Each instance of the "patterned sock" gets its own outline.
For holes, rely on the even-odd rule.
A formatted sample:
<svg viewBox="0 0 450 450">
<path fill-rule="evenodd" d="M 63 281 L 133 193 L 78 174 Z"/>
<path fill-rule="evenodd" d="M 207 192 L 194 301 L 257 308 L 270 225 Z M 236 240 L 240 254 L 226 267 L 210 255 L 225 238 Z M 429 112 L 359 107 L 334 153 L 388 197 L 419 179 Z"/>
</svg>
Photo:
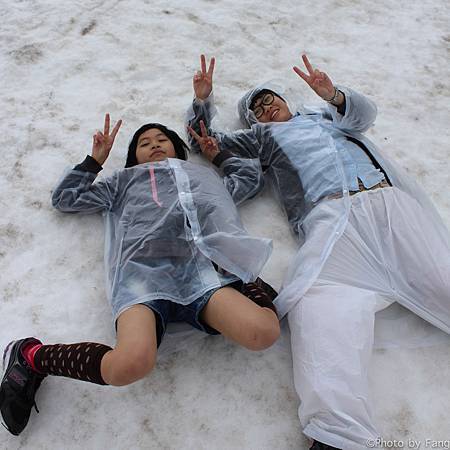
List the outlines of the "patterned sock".
<svg viewBox="0 0 450 450">
<path fill-rule="evenodd" d="M 255 303 L 261 307 L 269 308 L 277 314 L 276 308 L 273 304 L 273 300 L 277 294 L 275 290 L 269 285 L 263 281 L 259 277 L 255 282 L 247 283 L 242 285 L 241 289 L 241 293 L 247 297 Z"/>
<path fill-rule="evenodd" d="M 34 363 L 36 370 L 44 374 L 62 376 L 103 385 L 107 384 L 102 378 L 100 369 L 103 356 L 113 348 L 106 345 L 88 342 L 67 345 L 63 344 L 48 345 L 44 345 L 35 352 Z"/>
</svg>

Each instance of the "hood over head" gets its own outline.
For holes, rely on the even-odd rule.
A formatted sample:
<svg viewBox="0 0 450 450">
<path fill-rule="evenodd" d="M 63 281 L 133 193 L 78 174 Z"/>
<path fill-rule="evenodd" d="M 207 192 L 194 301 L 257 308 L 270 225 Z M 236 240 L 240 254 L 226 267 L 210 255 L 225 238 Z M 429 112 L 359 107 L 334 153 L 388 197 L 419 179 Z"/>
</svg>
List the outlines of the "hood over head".
<svg viewBox="0 0 450 450">
<path fill-rule="evenodd" d="M 283 86 L 275 80 L 270 80 L 272 81 L 265 82 L 250 90 L 239 100 L 237 108 L 238 108 L 238 114 L 241 122 L 244 127 L 249 128 L 253 125 L 258 123 L 254 113 L 250 108 L 252 101 L 256 95 L 263 91 L 269 91 L 271 92 L 286 102 L 290 110 L 289 103 L 285 95 L 285 90 Z"/>
</svg>

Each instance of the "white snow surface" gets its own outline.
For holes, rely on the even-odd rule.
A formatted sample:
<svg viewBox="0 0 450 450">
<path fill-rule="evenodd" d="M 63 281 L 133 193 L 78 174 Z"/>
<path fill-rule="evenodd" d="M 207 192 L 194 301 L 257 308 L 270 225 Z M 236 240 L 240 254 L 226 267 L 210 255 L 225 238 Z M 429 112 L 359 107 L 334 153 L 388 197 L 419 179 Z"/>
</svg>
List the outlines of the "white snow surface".
<svg viewBox="0 0 450 450">
<path fill-rule="evenodd" d="M 185 111 L 192 98 L 191 76 L 198 67 L 200 52 L 216 56 L 215 94 L 220 113 L 219 123 L 232 129 L 237 126 L 235 105 L 243 91 L 267 79 L 278 78 L 308 103 L 316 101 L 315 95 L 291 69 L 303 51 L 337 83 L 357 89 L 377 102 L 379 113 L 376 124 L 367 134 L 425 187 L 448 226 L 450 222 L 449 102 L 450 98 L 450 10 L 448 0 L 323 0 L 317 1 L 193 0 L 189 1 L 133 0 L 0 0 L 0 111 L 2 162 L 0 169 L 1 202 L 0 233 L 0 348 L 16 337 L 36 336 L 46 343 L 92 341 L 114 345 L 115 336 L 105 295 L 103 265 L 103 225 L 101 216 L 66 216 L 52 209 L 49 194 L 65 169 L 81 161 L 90 151 L 93 132 L 102 127 L 105 111 L 125 121 L 104 171 L 105 175 L 124 164 L 129 136 L 144 122 L 159 121 L 182 133 Z M 41 414 L 33 412 L 27 429 L 17 438 L 0 428 L 0 449 L 236 449 L 308 449 L 297 418 L 298 399 L 293 386 L 288 330 L 285 323 L 281 340 L 268 351 L 252 353 L 220 337 L 206 337 L 175 353 L 161 357 L 154 372 L 144 380 L 123 388 L 103 387 L 56 377 L 46 379 L 36 397 Z M 448 406 L 450 402 L 450 340 L 446 337 L 437 345 L 419 348 L 391 348 L 374 351 L 371 377 L 376 421 L 386 440 L 419 440 L 423 449 L 427 440 L 450 440 Z M 274 253 L 262 276 L 278 288 L 297 245 L 269 191 L 240 209 L 250 233 L 274 239 Z"/>
</svg>

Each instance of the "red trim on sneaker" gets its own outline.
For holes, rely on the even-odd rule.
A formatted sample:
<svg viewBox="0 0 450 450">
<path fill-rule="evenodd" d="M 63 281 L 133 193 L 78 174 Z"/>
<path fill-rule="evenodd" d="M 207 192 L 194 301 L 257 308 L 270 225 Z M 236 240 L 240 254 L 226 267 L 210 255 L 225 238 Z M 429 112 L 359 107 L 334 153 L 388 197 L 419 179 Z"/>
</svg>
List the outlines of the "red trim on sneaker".
<svg viewBox="0 0 450 450">
<path fill-rule="evenodd" d="M 36 368 L 35 366 L 34 359 L 36 352 L 41 348 L 43 344 L 28 344 L 22 351 L 22 353 L 26 361 L 30 366 L 33 370 L 40 373 Z"/>
</svg>

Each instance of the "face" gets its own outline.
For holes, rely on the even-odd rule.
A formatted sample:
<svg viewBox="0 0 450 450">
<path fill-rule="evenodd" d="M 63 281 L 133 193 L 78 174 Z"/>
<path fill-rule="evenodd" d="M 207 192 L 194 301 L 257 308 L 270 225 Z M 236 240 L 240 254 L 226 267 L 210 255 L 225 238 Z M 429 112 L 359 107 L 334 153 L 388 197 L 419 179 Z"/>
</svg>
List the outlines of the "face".
<svg viewBox="0 0 450 450">
<path fill-rule="evenodd" d="M 272 122 L 283 122 L 291 119 L 292 115 L 286 103 L 279 97 L 269 92 L 258 94 L 252 103 L 252 107 L 251 108 L 259 122 L 265 123 Z"/>
<path fill-rule="evenodd" d="M 138 139 L 136 151 L 136 158 L 139 165 L 148 162 L 155 162 L 164 160 L 167 158 L 176 158 L 176 153 L 172 142 L 163 132 L 156 128 L 151 128 L 140 135 Z"/>
</svg>

